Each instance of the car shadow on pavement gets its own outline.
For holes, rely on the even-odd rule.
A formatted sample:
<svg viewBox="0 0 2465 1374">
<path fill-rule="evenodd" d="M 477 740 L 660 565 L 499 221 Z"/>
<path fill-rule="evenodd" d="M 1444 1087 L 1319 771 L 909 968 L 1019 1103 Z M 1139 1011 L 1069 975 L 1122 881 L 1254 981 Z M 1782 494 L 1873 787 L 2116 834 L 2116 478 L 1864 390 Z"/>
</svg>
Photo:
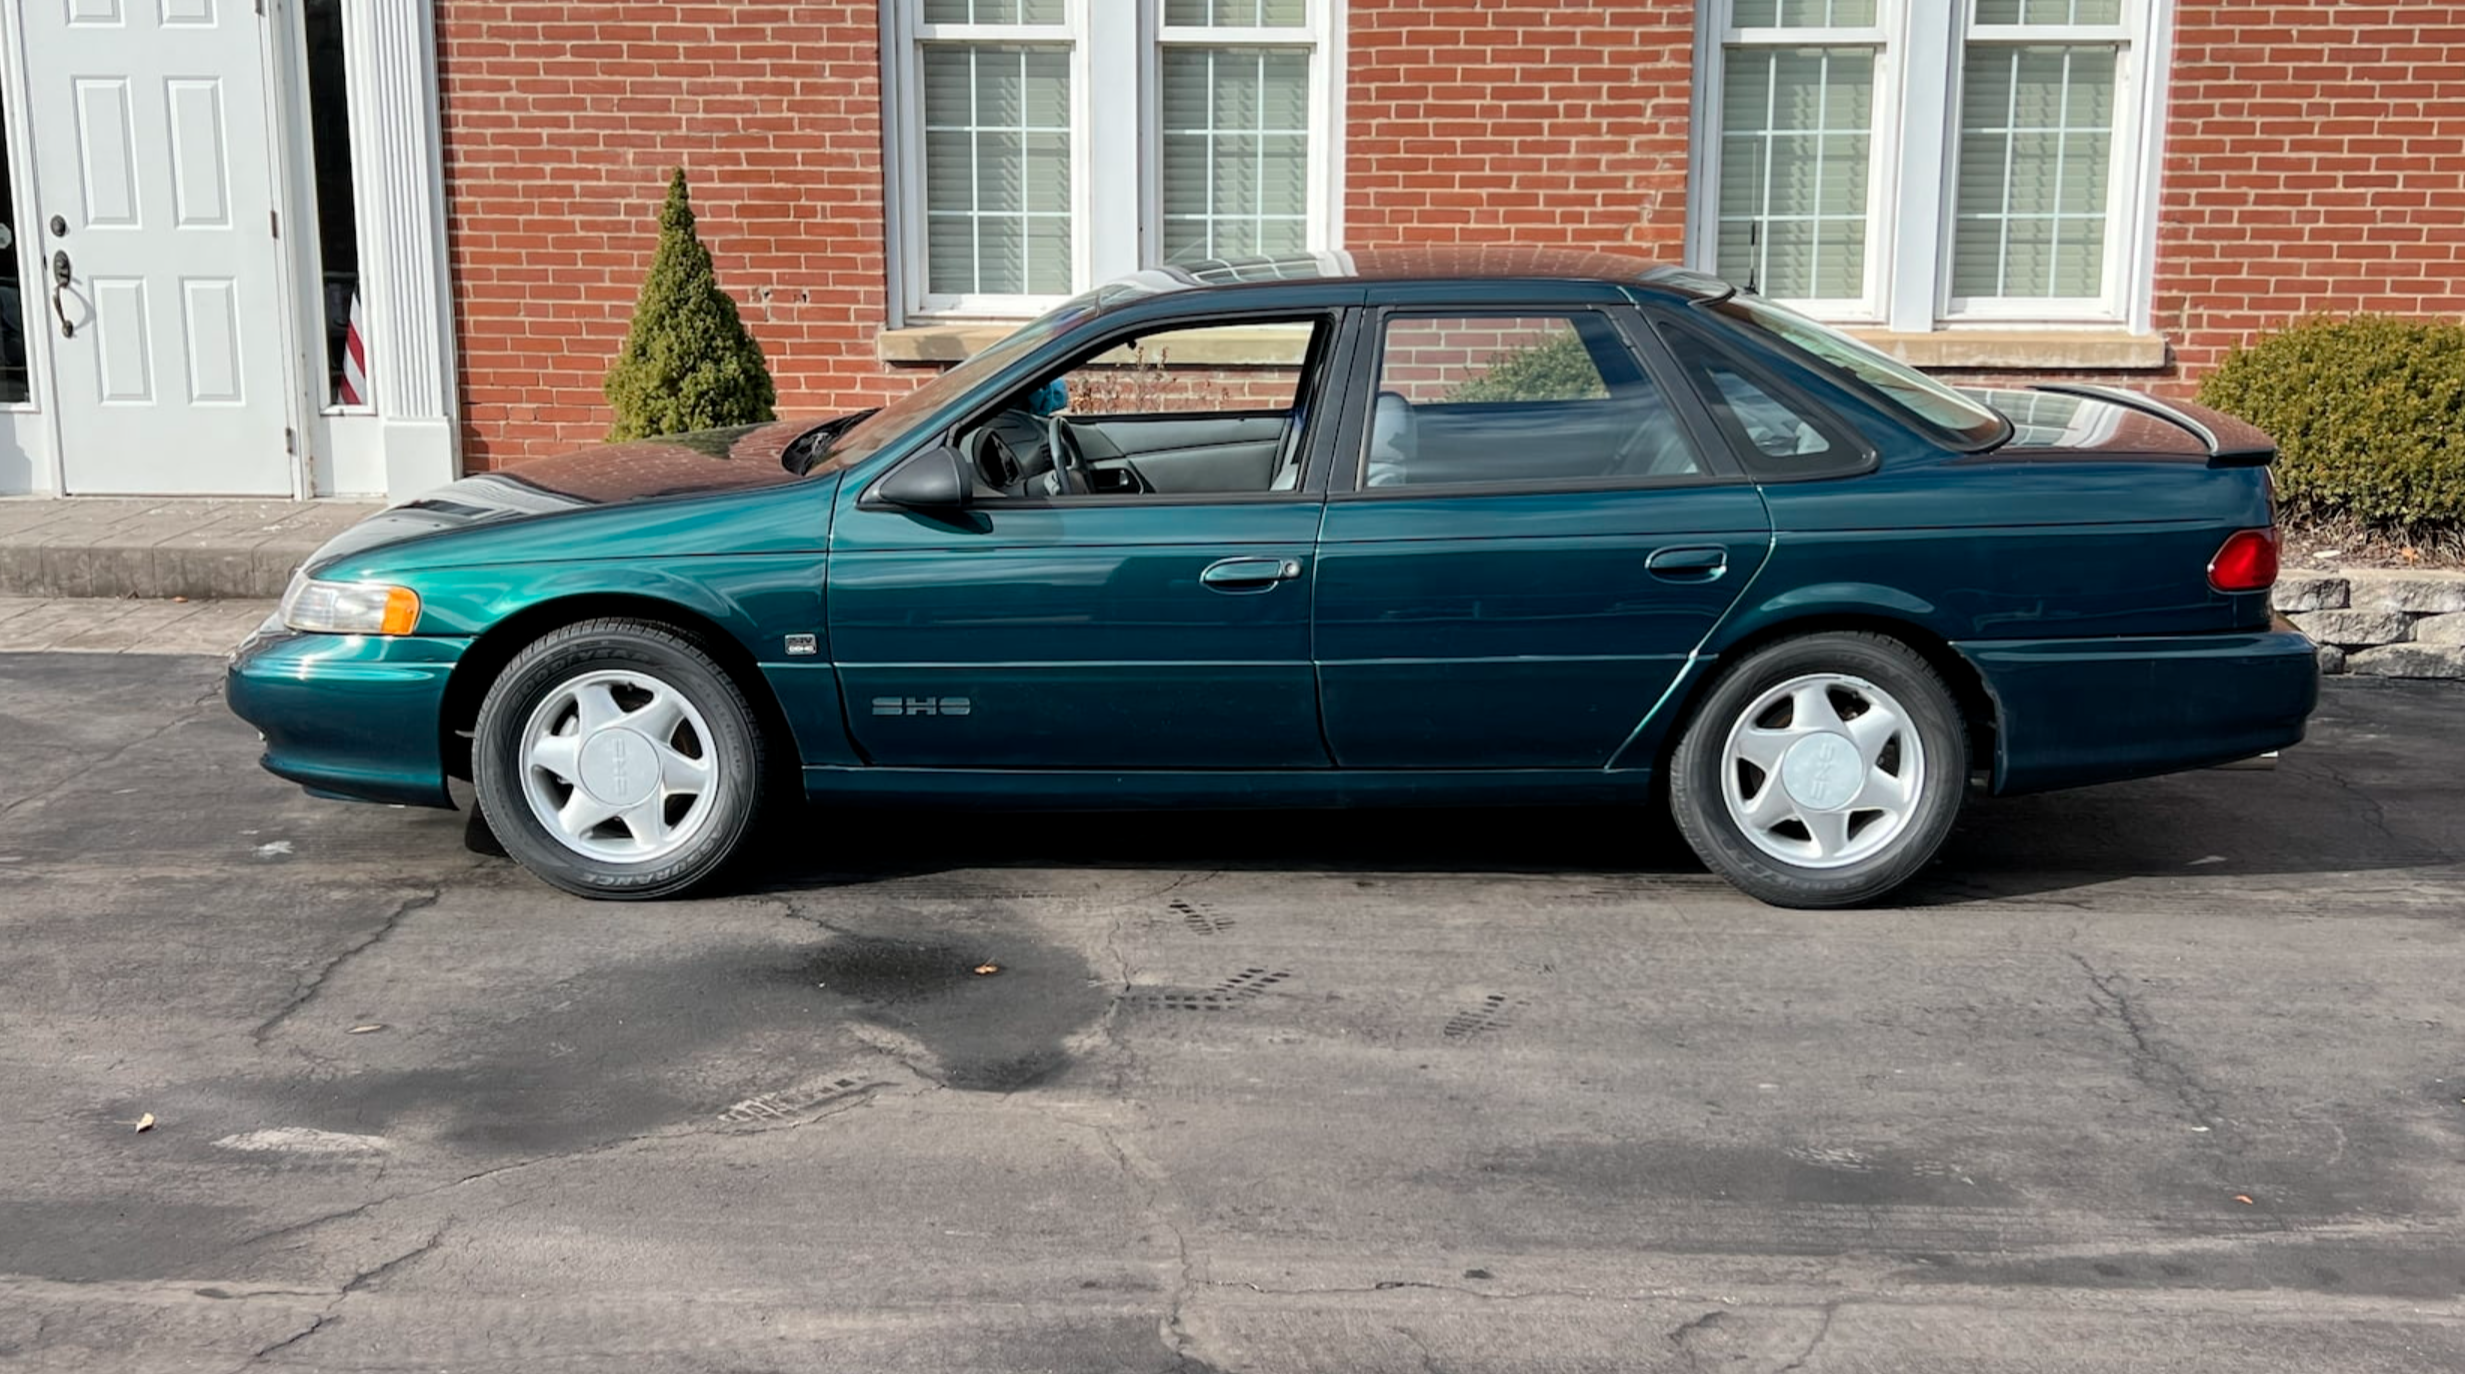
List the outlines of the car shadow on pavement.
<svg viewBox="0 0 2465 1374">
<path fill-rule="evenodd" d="M 2465 769 L 2465 739 L 2452 726 L 2465 695 L 2443 685 L 2339 683 L 2326 693 L 2309 738 L 2268 771 L 2203 771 L 2013 799 L 1973 795 L 1936 861 L 1892 901 L 1906 907 L 2046 896 L 2127 879 L 2219 880 L 2456 867 L 2465 860 L 2465 797 L 2451 780 Z M 1104 813 L 815 808 L 782 820 L 784 838 L 744 881 L 771 890 L 835 886 L 971 868 L 1099 868 L 1305 872 L 1613 874 L 1713 882 L 1661 806 L 1630 807 L 1199 811 Z"/>
</svg>

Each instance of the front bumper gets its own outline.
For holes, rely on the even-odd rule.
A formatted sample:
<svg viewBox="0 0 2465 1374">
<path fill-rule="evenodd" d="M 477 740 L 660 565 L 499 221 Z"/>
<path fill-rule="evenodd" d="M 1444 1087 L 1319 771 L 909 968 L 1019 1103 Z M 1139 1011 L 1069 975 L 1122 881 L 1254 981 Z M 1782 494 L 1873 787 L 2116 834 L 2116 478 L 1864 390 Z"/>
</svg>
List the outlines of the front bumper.
<svg viewBox="0 0 2465 1374">
<path fill-rule="evenodd" d="M 2319 692 L 2316 646 L 2298 631 L 2276 630 L 2168 637 L 2139 636 L 2068 640 L 1972 641 L 1954 646 L 1978 669 L 1996 703 L 1998 720 L 1994 792 L 2013 794 L 2152 776 L 2252 758 L 2299 742 Z"/>
<path fill-rule="evenodd" d="M 443 767 L 441 711 L 448 678 L 471 639 L 296 633 L 269 619 L 230 655 L 224 694 L 233 712 L 262 732 L 265 769 L 321 795 L 360 800 L 451 808 Z"/>
</svg>

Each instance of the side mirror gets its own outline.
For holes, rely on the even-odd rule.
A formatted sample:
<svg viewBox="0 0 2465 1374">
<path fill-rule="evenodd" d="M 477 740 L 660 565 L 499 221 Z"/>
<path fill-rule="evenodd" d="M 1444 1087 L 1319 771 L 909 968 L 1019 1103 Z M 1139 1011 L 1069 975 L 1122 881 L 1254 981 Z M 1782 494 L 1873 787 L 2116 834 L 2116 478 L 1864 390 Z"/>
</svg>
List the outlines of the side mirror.
<svg viewBox="0 0 2465 1374">
<path fill-rule="evenodd" d="M 912 455 L 876 484 L 871 495 L 878 501 L 903 508 L 927 512 L 950 512 L 966 507 L 974 485 L 966 462 L 956 448 L 943 445 Z"/>
</svg>

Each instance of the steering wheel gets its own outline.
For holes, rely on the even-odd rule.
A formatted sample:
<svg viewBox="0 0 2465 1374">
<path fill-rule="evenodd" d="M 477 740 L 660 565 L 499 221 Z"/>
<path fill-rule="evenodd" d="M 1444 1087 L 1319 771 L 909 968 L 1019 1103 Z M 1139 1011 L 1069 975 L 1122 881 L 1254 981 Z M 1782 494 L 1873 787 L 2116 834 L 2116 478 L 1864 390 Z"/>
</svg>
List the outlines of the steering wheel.
<svg viewBox="0 0 2465 1374">
<path fill-rule="evenodd" d="M 1061 415 L 1055 414 L 1047 419 L 1047 442 L 1052 461 L 1052 482 L 1056 495 L 1082 495 L 1093 490 L 1091 471 L 1077 440 Z"/>
</svg>

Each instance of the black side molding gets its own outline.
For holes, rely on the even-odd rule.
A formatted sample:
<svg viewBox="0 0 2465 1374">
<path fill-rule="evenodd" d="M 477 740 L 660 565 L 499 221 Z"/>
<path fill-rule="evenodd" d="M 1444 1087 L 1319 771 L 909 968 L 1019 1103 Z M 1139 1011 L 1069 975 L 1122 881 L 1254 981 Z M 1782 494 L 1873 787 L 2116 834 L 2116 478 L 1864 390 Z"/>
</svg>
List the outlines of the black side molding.
<svg viewBox="0 0 2465 1374">
<path fill-rule="evenodd" d="M 2274 461 L 2279 450 L 2269 435 L 2248 423 L 2209 408 L 2189 403 L 2164 402 L 2140 393 L 2107 387 L 2068 383 L 2040 383 L 2034 389 L 2050 393 L 2076 395 L 2130 408 L 2172 423 L 2197 437 L 2208 450 L 2208 466 L 2213 468 L 2266 466 Z"/>
</svg>

